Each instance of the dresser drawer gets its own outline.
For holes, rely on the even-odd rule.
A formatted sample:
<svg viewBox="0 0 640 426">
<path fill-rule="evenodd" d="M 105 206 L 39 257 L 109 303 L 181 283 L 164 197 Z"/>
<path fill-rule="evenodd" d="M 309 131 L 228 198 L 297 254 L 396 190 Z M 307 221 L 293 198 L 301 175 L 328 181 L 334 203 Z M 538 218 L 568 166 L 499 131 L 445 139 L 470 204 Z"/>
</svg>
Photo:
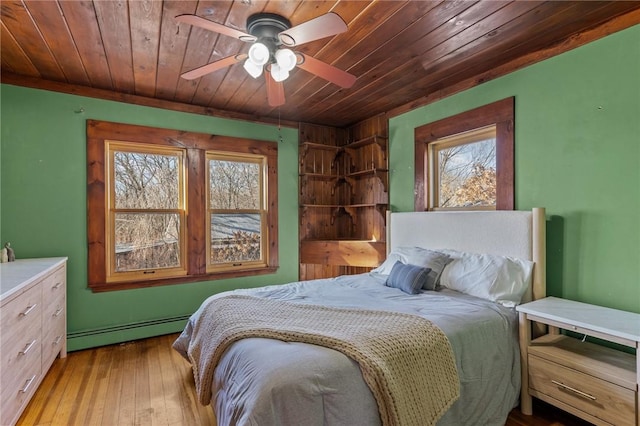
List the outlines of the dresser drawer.
<svg viewBox="0 0 640 426">
<path fill-rule="evenodd" d="M 65 265 L 62 265 L 43 280 L 42 286 L 43 296 L 43 300 L 47 301 L 56 299 L 63 296 L 66 292 L 66 269 Z"/>
<path fill-rule="evenodd" d="M 40 287 L 36 286 L 31 288 L 19 296 L 10 304 L 3 306 L 1 314 L 0 352 L 0 360 L 2 367 L 2 380 L 4 389 L 5 379 L 7 383 L 18 376 L 20 371 L 25 370 L 25 364 L 37 356 L 39 364 L 41 337 L 41 318 Z"/>
<path fill-rule="evenodd" d="M 10 359 L 13 361 L 9 368 L 5 368 L 7 365 L 3 363 L 2 384 L 0 392 L 1 397 L 0 424 L 7 425 L 18 419 L 8 417 L 15 416 L 24 408 L 35 391 L 41 380 L 41 343 L 39 339 L 23 349 L 24 353 Z"/>
<path fill-rule="evenodd" d="M 3 330 L 9 330 L 2 333 L 3 339 L 6 334 L 19 334 L 27 325 L 36 321 L 40 323 L 41 307 L 41 287 L 36 284 L 18 296 L 10 303 L 3 305 L 0 311 L 0 323 Z"/>
<path fill-rule="evenodd" d="M 22 259 L 0 265 L 3 283 L 8 283 L 7 289 L 2 295 L 2 304 L 0 310 L 0 425 L 13 426 L 37 389 L 56 355 L 66 356 L 66 258 L 46 258 L 44 259 Z"/>
<path fill-rule="evenodd" d="M 635 425 L 635 404 L 636 392 L 606 381 L 541 358 L 529 354 L 529 389 L 542 393 L 571 406 L 585 413 L 617 426 Z"/>
<path fill-rule="evenodd" d="M 64 322 L 66 314 L 66 298 L 64 292 L 56 295 L 55 300 L 48 300 L 43 298 L 43 302 L 46 306 L 43 308 L 42 319 L 42 329 L 44 334 L 48 333 L 52 329 L 57 326 L 60 321 Z"/>
<path fill-rule="evenodd" d="M 43 335 L 42 344 L 42 359 L 43 369 L 48 369 L 62 349 L 65 343 L 66 335 L 66 325 L 64 317 L 64 313 L 61 314 L 51 320 L 49 330 Z"/>
<path fill-rule="evenodd" d="M 15 379 L 23 379 L 26 371 L 31 371 L 33 364 L 41 367 L 41 347 L 42 343 L 40 334 L 30 333 L 21 337 L 18 343 L 11 346 L 3 346 L 1 358 L 2 366 L 2 387 L 4 388 L 6 383 L 9 383 Z"/>
</svg>

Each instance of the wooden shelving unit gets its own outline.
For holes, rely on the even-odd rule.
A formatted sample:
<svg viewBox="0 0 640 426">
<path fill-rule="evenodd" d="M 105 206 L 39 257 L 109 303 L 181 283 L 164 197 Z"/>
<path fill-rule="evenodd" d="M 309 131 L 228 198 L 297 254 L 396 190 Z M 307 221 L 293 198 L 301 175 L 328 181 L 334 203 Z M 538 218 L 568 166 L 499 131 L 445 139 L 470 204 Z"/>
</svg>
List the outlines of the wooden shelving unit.
<svg viewBox="0 0 640 426">
<path fill-rule="evenodd" d="M 299 161 L 300 191 L 299 195 L 300 211 L 300 279 L 309 279 L 330 277 L 338 275 L 365 272 L 378 265 L 385 259 L 386 245 L 384 240 L 386 233 L 385 213 L 388 207 L 387 119 L 383 116 L 379 116 L 345 129 L 340 129 L 301 123 L 299 131 L 300 139 Z"/>
</svg>

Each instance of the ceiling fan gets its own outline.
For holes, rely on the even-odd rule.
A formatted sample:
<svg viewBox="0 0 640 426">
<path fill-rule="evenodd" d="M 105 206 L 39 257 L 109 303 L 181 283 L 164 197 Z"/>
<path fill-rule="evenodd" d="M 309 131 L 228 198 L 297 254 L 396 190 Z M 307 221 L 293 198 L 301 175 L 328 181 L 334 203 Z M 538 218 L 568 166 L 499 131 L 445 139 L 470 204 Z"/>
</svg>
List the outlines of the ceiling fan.
<svg viewBox="0 0 640 426">
<path fill-rule="evenodd" d="M 265 73 L 267 93 L 269 106 L 276 107 L 285 104 L 283 81 L 289 76 L 289 72 L 296 66 L 343 88 L 350 88 L 356 80 L 355 76 L 306 54 L 294 51 L 289 48 L 347 31 L 347 25 L 337 13 L 331 12 L 292 27 L 288 19 L 274 13 L 259 13 L 251 15 L 247 20 L 247 33 L 191 14 L 176 15 L 178 21 L 241 40 L 252 43 L 247 54 L 233 55 L 183 73 L 181 77 L 191 80 L 243 61 L 243 67 L 254 79 Z"/>
</svg>

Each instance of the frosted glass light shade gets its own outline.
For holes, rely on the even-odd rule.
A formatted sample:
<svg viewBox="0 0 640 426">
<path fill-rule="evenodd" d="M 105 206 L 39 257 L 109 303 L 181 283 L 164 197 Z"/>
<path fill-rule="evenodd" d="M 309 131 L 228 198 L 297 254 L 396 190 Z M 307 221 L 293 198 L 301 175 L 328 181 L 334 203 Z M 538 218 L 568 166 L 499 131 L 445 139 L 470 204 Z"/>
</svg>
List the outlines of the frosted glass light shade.
<svg viewBox="0 0 640 426">
<path fill-rule="evenodd" d="M 288 78 L 289 74 L 288 70 L 283 68 L 276 63 L 273 64 L 272 63 L 270 69 L 272 77 L 276 82 L 280 82 L 283 81 Z"/>
<path fill-rule="evenodd" d="M 280 68 L 287 71 L 291 71 L 297 64 L 297 59 L 295 54 L 292 50 L 288 49 L 280 49 L 276 51 L 275 56 L 276 61 Z"/>
<path fill-rule="evenodd" d="M 263 71 L 263 65 L 257 65 L 248 58 L 244 63 L 243 67 L 247 72 L 249 74 L 254 78 L 258 78 L 261 75 Z"/>
<path fill-rule="evenodd" d="M 259 42 L 255 42 L 250 48 L 248 53 L 249 59 L 256 65 L 261 66 L 265 65 L 268 61 L 270 57 L 270 53 L 268 47 L 264 44 Z"/>
</svg>

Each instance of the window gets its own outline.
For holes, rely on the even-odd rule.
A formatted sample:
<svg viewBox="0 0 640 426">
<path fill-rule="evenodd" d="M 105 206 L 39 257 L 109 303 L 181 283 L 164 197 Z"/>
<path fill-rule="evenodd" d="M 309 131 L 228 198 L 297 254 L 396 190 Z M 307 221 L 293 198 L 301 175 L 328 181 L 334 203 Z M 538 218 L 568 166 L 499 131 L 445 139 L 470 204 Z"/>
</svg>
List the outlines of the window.
<svg viewBox="0 0 640 426">
<path fill-rule="evenodd" d="M 428 205 L 430 209 L 495 209 L 496 203 L 496 157 L 495 125 L 443 138 L 430 143 L 427 150 L 429 181 L 428 191 L 429 195 Z"/>
<path fill-rule="evenodd" d="M 180 131 L 87 120 L 88 203 L 88 271 L 89 287 L 95 292 L 271 273 L 277 269 L 277 143 Z"/>
<path fill-rule="evenodd" d="M 265 249 L 261 237 L 265 232 L 266 212 L 263 194 L 264 170 L 264 162 L 262 156 L 234 155 L 207 153 L 209 186 L 208 197 L 208 219 L 209 232 L 208 269 L 212 271 L 239 268 L 252 264 L 263 266 Z"/>
<path fill-rule="evenodd" d="M 467 210 L 478 209 L 487 209 L 510 210 L 514 208 L 514 98 L 509 98 L 416 128 L 415 133 L 415 211 L 445 209 Z"/>
<path fill-rule="evenodd" d="M 124 281 L 140 279 L 148 279 L 152 273 L 154 277 L 184 275 L 186 271 L 184 259 L 185 245 L 185 215 L 186 211 L 184 191 L 184 150 L 165 147 L 149 147 L 142 144 L 106 141 L 106 149 L 108 158 L 107 201 L 107 255 L 109 271 L 107 275 L 107 281 Z"/>
</svg>

